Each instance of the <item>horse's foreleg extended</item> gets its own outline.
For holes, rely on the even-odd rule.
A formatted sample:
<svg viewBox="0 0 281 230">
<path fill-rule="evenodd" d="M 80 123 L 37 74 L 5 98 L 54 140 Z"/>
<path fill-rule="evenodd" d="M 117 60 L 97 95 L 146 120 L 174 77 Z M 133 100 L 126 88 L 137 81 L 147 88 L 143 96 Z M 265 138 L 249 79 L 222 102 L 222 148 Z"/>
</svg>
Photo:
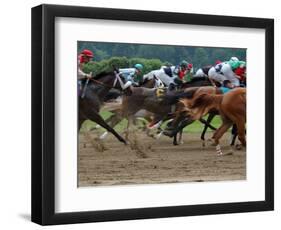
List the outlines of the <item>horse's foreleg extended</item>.
<svg viewBox="0 0 281 230">
<path fill-rule="evenodd" d="M 177 145 L 182 144 L 182 137 L 183 129 L 179 130 L 173 137 L 173 145 Z"/>
<path fill-rule="evenodd" d="M 108 125 L 100 115 L 96 112 L 92 112 L 90 116 L 89 118 L 88 116 L 89 119 L 95 122 L 113 134 L 119 141 L 124 143 L 125 145 L 126 143 L 125 139 L 123 139 L 113 128 Z"/>
<path fill-rule="evenodd" d="M 219 143 L 219 140 L 230 127 L 231 127 L 232 123 L 228 122 L 223 122 L 223 124 L 218 128 L 220 129 L 217 129 L 212 138 L 214 139 L 216 146 L 216 150 L 218 155 L 222 155 L 222 151 Z"/>
<path fill-rule="evenodd" d="M 114 128 L 122 119 L 121 115 L 117 113 L 113 115 L 106 119 L 105 121 L 110 127 Z M 108 132 L 106 131 L 98 138 L 103 139 L 107 136 Z"/>
</svg>

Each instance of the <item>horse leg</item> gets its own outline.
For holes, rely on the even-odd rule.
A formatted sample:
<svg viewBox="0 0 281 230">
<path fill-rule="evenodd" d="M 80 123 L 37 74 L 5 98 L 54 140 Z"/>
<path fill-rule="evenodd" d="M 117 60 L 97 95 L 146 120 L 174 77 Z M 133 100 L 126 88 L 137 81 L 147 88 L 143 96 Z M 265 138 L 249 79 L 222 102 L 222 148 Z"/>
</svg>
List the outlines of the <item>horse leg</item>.
<svg viewBox="0 0 281 230">
<path fill-rule="evenodd" d="M 127 117 L 128 123 L 127 122 L 127 127 L 125 133 L 125 140 L 128 141 L 129 139 L 130 132 L 131 126 L 133 122 L 133 120 L 132 116 L 128 116 L 130 117 Z"/>
<path fill-rule="evenodd" d="M 231 131 L 232 135 L 231 144 L 229 145 L 234 146 L 237 135 L 237 126 L 238 125 L 234 124 Z"/>
<path fill-rule="evenodd" d="M 174 133 L 173 140 L 173 145 L 178 145 L 177 139 L 178 131 L 175 135 Z"/>
<path fill-rule="evenodd" d="M 242 120 L 240 120 L 236 123 L 237 125 L 238 134 L 238 138 L 242 145 L 243 146 L 245 147 L 246 146 L 245 131 L 245 122 L 242 118 Z"/>
<path fill-rule="evenodd" d="M 215 114 L 213 113 L 209 113 L 209 115 L 205 124 L 203 131 L 201 135 L 202 146 L 205 147 L 205 134 L 211 122 L 215 116 Z"/>
<path fill-rule="evenodd" d="M 85 114 L 80 111 L 79 112 L 78 118 L 79 122 L 78 125 L 77 129 L 78 127 L 78 132 L 79 132 L 81 128 L 83 123 L 84 123 L 85 120 L 87 120 L 87 117 L 84 115 Z"/>
<path fill-rule="evenodd" d="M 78 133 L 79 131 L 81 128 L 81 127 L 85 120 L 83 119 L 79 119 L 78 129 Z"/>
<path fill-rule="evenodd" d="M 121 114 L 116 113 L 115 114 L 105 120 L 105 121 L 110 127 L 114 128 L 122 119 L 123 118 L 119 115 Z M 103 139 L 107 136 L 108 132 L 109 131 L 106 131 L 98 138 Z"/>
<path fill-rule="evenodd" d="M 183 144 L 182 136 L 183 134 L 183 129 L 181 129 L 179 133 L 179 137 L 178 142 L 181 144 Z"/>
<path fill-rule="evenodd" d="M 104 128 L 108 131 L 112 133 L 119 141 L 124 143 L 125 145 L 126 143 L 125 139 L 122 138 L 113 128 L 108 125 L 100 115 L 96 112 L 91 112 L 93 113 L 88 113 L 90 114 L 88 118 L 93 121 L 100 125 L 100 126 Z"/>
<path fill-rule="evenodd" d="M 226 131 L 231 127 L 232 123 L 230 122 L 226 122 L 224 121 L 222 125 L 221 125 L 219 129 L 217 129 L 212 138 L 214 139 L 216 146 L 216 151 L 218 155 L 222 155 L 222 152 L 221 147 L 219 143 L 219 139 L 223 136 Z"/>
</svg>

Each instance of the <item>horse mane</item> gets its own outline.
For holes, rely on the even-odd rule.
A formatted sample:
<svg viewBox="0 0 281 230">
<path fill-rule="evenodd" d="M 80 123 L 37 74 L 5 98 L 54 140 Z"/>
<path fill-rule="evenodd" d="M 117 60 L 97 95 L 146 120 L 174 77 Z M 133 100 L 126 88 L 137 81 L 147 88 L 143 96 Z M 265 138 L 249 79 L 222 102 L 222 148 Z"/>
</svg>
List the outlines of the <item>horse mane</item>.
<svg viewBox="0 0 281 230">
<path fill-rule="evenodd" d="M 204 76 L 198 76 L 200 77 L 195 77 L 191 79 L 190 83 L 201 81 L 209 81 L 208 77 Z"/>
<path fill-rule="evenodd" d="M 221 95 L 212 95 L 204 93 L 205 94 L 202 94 L 196 98 L 195 98 L 193 102 L 192 101 L 191 109 L 198 108 L 206 107 L 212 105 L 216 106 L 216 105 L 221 103 L 223 96 Z"/>
<path fill-rule="evenodd" d="M 185 98 L 189 99 L 193 98 L 193 97 L 195 93 L 199 88 L 200 87 L 193 87 L 186 90 L 176 91 L 174 94 L 170 95 L 166 95 L 163 97 L 162 104 L 168 105 L 172 105 L 177 103 L 180 99 Z"/>
<path fill-rule="evenodd" d="M 114 72 L 112 71 L 108 72 L 104 71 L 100 73 L 93 77 L 93 79 L 98 80 L 103 77 L 107 76 L 108 75 L 113 75 L 114 77 Z"/>
</svg>

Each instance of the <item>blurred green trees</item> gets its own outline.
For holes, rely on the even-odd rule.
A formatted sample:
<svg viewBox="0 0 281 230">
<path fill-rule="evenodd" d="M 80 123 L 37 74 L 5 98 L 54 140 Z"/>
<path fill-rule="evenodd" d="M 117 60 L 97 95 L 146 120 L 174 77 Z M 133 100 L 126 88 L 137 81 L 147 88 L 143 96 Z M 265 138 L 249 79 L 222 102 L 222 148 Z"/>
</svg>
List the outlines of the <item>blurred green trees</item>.
<svg viewBox="0 0 281 230">
<path fill-rule="evenodd" d="M 95 73 L 105 71 L 112 70 L 113 66 L 121 68 L 133 67 L 134 64 L 139 63 L 143 64 L 145 73 L 158 68 L 162 65 L 166 65 L 168 63 L 172 65 L 178 65 L 181 60 L 185 60 L 193 64 L 195 71 L 205 65 L 214 65 L 216 60 L 227 61 L 233 56 L 235 56 L 242 60 L 246 60 L 246 49 L 240 48 L 228 48 L 206 47 L 175 46 L 169 45 L 156 45 L 138 44 L 120 43 L 98 42 L 90 42 L 78 41 L 78 48 L 77 52 L 79 53 L 84 49 L 89 49 L 93 51 L 95 55 L 92 63 L 87 64 L 85 67 L 85 72 L 93 72 Z"/>
</svg>

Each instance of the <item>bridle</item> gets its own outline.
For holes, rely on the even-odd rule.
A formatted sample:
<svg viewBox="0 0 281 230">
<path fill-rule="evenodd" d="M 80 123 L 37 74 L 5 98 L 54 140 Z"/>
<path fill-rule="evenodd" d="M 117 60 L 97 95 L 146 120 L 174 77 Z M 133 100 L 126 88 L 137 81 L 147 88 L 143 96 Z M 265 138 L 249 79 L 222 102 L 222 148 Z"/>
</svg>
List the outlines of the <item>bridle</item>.
<svg viewBox="0 0 281 230">
<path fill-rule="evenodd" d="M 115 77 L 114 84 L 113 82 L 113 87 L 115 87 L 117 83 L 118 80 L 121 87 L 123 91 L 124 90 L 132 84 L 128 82 L 124 84 L 120 76 L 120 74 L 115 71 L 114 70 Z"/>
<path fill-rule="evenodd" d="M 132 84 L 127 84 L 128 82 L 124 84 L 120 76 L 120 74 L 115 71 L 114 70 L 115 78 L 115 79 L 112 86 L 104 83 L 100 81 L 93 78 L 89 79 L 92 81 L 100 85 L 102 85 L 108 88 L 114 88 L 116 85 L 118 81 L 121 87 L 123 91 L 124 90 L 130 86 Z"/>
</svg>

